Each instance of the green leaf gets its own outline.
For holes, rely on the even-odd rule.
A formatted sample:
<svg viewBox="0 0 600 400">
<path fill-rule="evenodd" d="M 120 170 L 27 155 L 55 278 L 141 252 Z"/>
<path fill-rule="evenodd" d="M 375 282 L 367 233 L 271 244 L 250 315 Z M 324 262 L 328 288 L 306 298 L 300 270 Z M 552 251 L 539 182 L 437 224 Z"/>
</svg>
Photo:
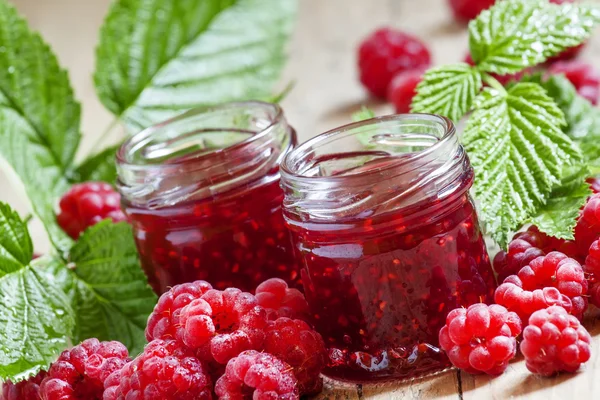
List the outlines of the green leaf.
<svg viewBox="0 0 600 400">
<path fill-rule="evenodd" d="M 574 240 L 574 230 L 581 208 L 585 205 L 587 198 L 593 193 L 585 180 L 590 173 L 586 166 L 577 168 L 570 168 L 565 172 L 561 184 L 554 188 L 550 194 L 547 203 L 536 210 L 528 222 L 537 226 L 543 232 L 551 236 L 568 240 Z"/>
<path fill-rule="evenodd" d="M 116 115 L 121 117 L 130 130 L 135 131 L 166 119 L 192 107 L 206 106 L 232 100 L 269 98 L 281 72 L 285 59 L 285 45 L 289 37 L 296 8 L 296 0 L 185 0 L 173 1 L 151 0 L 120 0 L 115 2 L 104 23 L 97 53 L 95 80 L 98 95 L 105 106 Z"/>
<path fill-rule="evenodd" d="M 447 117 L 456 122 L 466 113 L 471 109 L 474 99 L 480 91 L 482 86 L 482 77 L 480 72 L 476 69 L 464 63 L 447 65 L 431 69 L 427 71 L 422 82 L 417 86 L 417 94 L 414 98 L 411 106 L 412 112 L 440 114 Z"/>
<path fill-rule="evenodd" d="M 519 72 L 524 69 L 545 62 L 547 58 L 558 54 L 570 47 L 578 45 L 590 37 L 594 27 L 600 20 L 600 6 L 584 4 L 580 5 L 570 4 L 559 5 L 551 4 L 546 0 L 504 0 L 498 2 L 488 10 L 483 12 L 469 24 L 469 40 L 471 55 L 476 65 L 483 71 L 497 73 L 502 75 Z"/>
<path fill-rule="evenodd" d="M 54 245 L 64 251 L 72 242 L 56 224 L 54 212 L 54 202 L 68 187 L 66 178 L 80 139 L 79 127 L 80 117 L 80 106 L 74 99 L 66 72 L 60 68 L 54 55 L 37 33 L 31 31 L 24 20 L 6 0 L 0 0 L 0 155 L 10 166 L 22 182 L 31 202 L 34 213 L 42 220 Z"/>
<path fill-rule="evenodd" d="M 370 119 L 375 118 L 376 115 L 375 115 L 374 111 L 363 105 L 361 108 L 361 110 L 356 112 L 352 114 L 352 119 L 354 122 L 358 122 Z"/>
<path fill-rule="evenodd" d="M 43 275 L 39 270 L 40 266 L 52 262 L 46 258 L 40 259 L 31 264 L 32 248 L 31 240 L 26 225 L 8 205 L 0 202 L 0 327 L 0 344 L 0 379 L 18 381 L 36 373 L 41 369 L 46 368 L 55 358 L 57 354 L 67 346 L 67 338 L 73 327 L 72 311 L 67 299 L 56 282 L 50 277 Z"/>
<path fill-rule="evenodd" d="M 113 184 L 116 182 L 117 174 L 115 160 L 116 152 L 121 144 L 109 147 L 98 153 L 89 157 L 80 164 L 75 171 L 75 177 L 78 182 L 95 181 L 101 181 Z"/>
<path fill-rule="evenodd" d="M 581 154 L 575 143 L 560 130 L 565 121 L 562 112 L 541 86 L 534 83 L 518 83 L 503 93 L 487 87 L 475 101 L 475 110 L 469 120 L 462 139 L 475 170 L 476 176 L 473 188 L 476 198 L 480 201 L 482 214 L 492 235 L 503 247 L 506 243 L 510 233 L 522 225 L 538 207 L 545 203 L 553 187 L 557 185 L 562 177 L 562 167 L 581 161 Z"/>
<path fill-rule="evenodd" d="M 72 271 L 71 281 L 62 277 L 66 292 L 71 294 L 77 322 L 73 336 L 76 342 L 95 336 L 101 340 L 118 340 L 128 347 L 133 356 L 142 350 L 145 343 L 144 331 L 148 317 L 157 301 L 157 297 L 147 284 L 147 279 L 140 267 L 137 250 L 134 243 L 130 225 L 126 223 L 115 224 L 107 220 L 87 229 L 72 249 L 69 260 L 69 266 Z"/>
</svg>

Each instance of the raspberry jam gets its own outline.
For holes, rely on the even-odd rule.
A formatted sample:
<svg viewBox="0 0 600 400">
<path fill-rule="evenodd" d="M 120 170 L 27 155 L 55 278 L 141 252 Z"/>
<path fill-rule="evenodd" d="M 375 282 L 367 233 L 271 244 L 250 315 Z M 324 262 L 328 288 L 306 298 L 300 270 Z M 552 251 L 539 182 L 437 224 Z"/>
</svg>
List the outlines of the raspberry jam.
<svg viewBox="0 0 600 400">
<path fill-rule="evenodd" d="M 491 303 L 496 285 L 473 203 L 468 193 L 473 181 L 473 170 L 449 120 L 431 115 L 409 114 L 378 118 L 346 126 L 319 136 L 303 144 L 289 154 L 282 165 L 282 186 L 285 192 L 284 215 L 291 231 L 305 291 L 317 328 L 328 346 L 329 358 L 326 374 L 337 379 L 361 382 L 413 377 L 449 367 L 450 363 L 439 347 L 438 334 L 450 309 L 480 302 Z"/>
<path fill-rule="evenodd" d="M 122 194 L 124 209 L 132 224 L 142 264 L 152 286 L 159 294 L 176 284 L 201 279 L 209 282 L 217 289 L 235 287 L 252 292 L 265 278 L 278 277 L 295 286 L 300 282 L 287 229 L 284 222 L 281 209 L 283 194 L 279 184 L 279 163 L 296 142 L 295 133 L 285 120 L 281 109 L 275 105 L 257 102 L 227 104 L 207 110 L 193 110 L 179 117 L 143 131 L 124 143 L 117 155 L 119 177 L 118 188 Z"/>
</svg>

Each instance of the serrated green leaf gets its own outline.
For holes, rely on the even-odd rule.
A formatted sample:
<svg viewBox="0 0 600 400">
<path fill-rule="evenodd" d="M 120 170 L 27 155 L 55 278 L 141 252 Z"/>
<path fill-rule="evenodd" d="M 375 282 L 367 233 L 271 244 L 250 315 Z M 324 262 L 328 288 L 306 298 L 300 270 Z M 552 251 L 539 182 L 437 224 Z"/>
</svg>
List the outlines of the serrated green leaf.
<svg viewBox="0 0 600 400">
<path fill-rule="evenodd" d="M 358 122 L 370 119 L 375 118 L 376 115 L 375 115 L 374 111 L 365 106 L 362 106 L 360 110 L 352 114 L 352 119 L 354 122 Z"/>
<path fill-rule="evenodd" d="M 539 206 L 545 204 L 551 189 L 560 182 L 563 166 L 582 161 L 578 146 L 560 130 L 565 121 L 562 112 L 540 85 L 533 83 L 518 83 L 503 93 L 487 87 L 475 101 L 475 110 L 469 120 L 462 139 L 475 170 L 476 176 L 473 188 L 476 198 L 480 201 L 483 218 L 494 238 L 503 246 L 507 243 L 510 232 L 516 230 Z"/>
<path fill-rule="evenodd" d="M 44 224 L 53 243 L 61 250 L 70 247 L 71 241 L 55 222 L 54 202 L 68 187 L 66 178 L 80 139 L 79 126 L 80 106 L 74 99 L 66 72 L 60 68 L 55 56 L 37 33 L 31 31 L 24 20 L 6 0 L 0 0 L 0 155 L 12 168 L 23 184 L 31 202 L 33 210 Z"/>
<path fill-rule="evenodd" d="M 469 23 L 469 40 L 471 55 L 476 65 L 483 71 L 497 73 L 502 75 L 519 72 L 526 68 L 539 64 L 569 48 L 580 44 L 590 36 L 594 27 L 600 20 L 600 6 L 588 4 L 570 4 L 559 5 L 551 4 L 546 0 L 501 0 Z"/>
<path fill-rule="evenodd" d="M 428 70 L 425 74 L 423 80 L 417 87 L 417 94 L 414 98 L 411 107 L 413 112 L 439 114 L 447 117 L 456 122 L 466 113 L 471 109 L 474 99 L 480 91 L 482 86 L 482 77 L 480 71 L 464 63 L 445 65 Z"/>
<path fill-rule="evenodd" d="M 563 173 L 564 177 L 559 185 L 554 188 L 550 194 L 547 203 L 539 207 L 527 222 L 536 225 L 543 232 L 554 237 L 567 240 L 574 240 L 574 230 L 581 208 L 585 205 L 586 199 L 593 193 L 585 180 L 589 175 L 589 171 L 587 167 L 577 167 L 575 168 L 569 168 Z"/>
<path fill-rule="evenodd" d="M 116 182 L 117 174 L 115 160 L 116 152 L 120 146 L 120 145 L 111 146 L 100 152 L 91 156 L 82 162 L 76 169 L 74 173 L 74 177 L 78 182 L 95 181 L 101 181 L 113 184 Z"/>
<path fill-rule="evenodd" d="M 126 223 L 113 224 L 109 221 L 104 221 L 86 230 L 71 251 L 69 261 L 72 268 L 71 283 L 62 275 L 63 285 L 66 291 L 71 294 L 73 307 L 76 312 L 76 325 L 73 336 L 76 342 L 94 336 L 102 340 L 118 340 L 127 346 L 133 356 L 142 350 L 145 343 L 144 331 L 148 317 L 157 301 L 157 297 L 148 285 L 146 277 L 140 268 L 137 251 L 134 243 L 130 225 Z"/>
<path fill-rule="evenodd" d="M 5 275 L 23 268 L 23 265 L 27 265 L 31 261 L 33 253 L 33 248 L 26 224 L 20 218 L 17 213 L 4 203 L 0 203 L 0 278 Z"/>
<path fill-rule="evenodd" d="M 233 100 L 269 98 L 285 61 L 285 45 L 289 37 L 296 8 L 296 0 L 185 0 L 173 1 L 151 0 L 119 0 L 113 5 L 102 28 L 100 44 L 98 48 L 95 81 L 98 94 L 104 105 L 115 114 L 121 117 L 130 130 L 135 131 L 164 120 L 189 108 L 210 105 Z"/>
<path fill-rule="evenodd" d="M 73 327 L 72 311 L 66 297 L 52 277 L 42 275 L 38 269 L 43 265 L 53 262 L 46 257 L 31 263 L 31 258 L 33 253 L 31 239 L 26 225 L 8 205 L 0 202 L 0 327 L 0 378 L 16 381 L 26 378 L 49 365 L 58 353 L 67 346 L 67 338 Z"/>
</svg>

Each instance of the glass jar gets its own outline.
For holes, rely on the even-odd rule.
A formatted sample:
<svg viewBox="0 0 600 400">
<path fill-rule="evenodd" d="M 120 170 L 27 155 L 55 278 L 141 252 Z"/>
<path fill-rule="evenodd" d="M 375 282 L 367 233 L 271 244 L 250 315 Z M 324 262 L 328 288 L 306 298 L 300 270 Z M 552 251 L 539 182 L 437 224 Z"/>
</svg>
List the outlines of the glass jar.
<svg viewBox="0 0 600 400">
<path fill-rule="evenodd" d="M 433 115 L 407 114 L 377 118 L 345 126 L 325 133 L 299 146 L 288 155 L 282 165 L 282 186 L 284 190 L 284 216 L 290 229 L 306 295 L 317 327 L 329 349 L 329 362 L 325 374 L 338 379 L 360 382 L 413 377 L 448 367 L 450 363 L 438 345 L 438 334 L 450 310 L 475 303 L 492 301 L 495 282 L 485 244 L 480 230 L 474 205 L 468 193 L 473 181 L 473 171 L 464 149 L 459 143 L 451 120 Z"/>
<path fill-rule="evenodd" d="M 236 287 L 252 292 L 263 280 L 273 277 L 283 278 L 293 286 L 299 285 L 299 276 L 294 259 L 288 232 L 285 226 L 281 209 L 283 194 L 279 184 L 279 164 L 296 143 L 296 132 L 287 124 L 282 111 L 277 105 L 259 102 L 242 102 L 227 104 L 207 109 L 192 110 L 178 117 L 142 131 L 125 142 L 117 153 L 118 188 L 122 195 L 124 209 L 132 224 L 143 268 L 156 292 L 161 293 L 176 284 L 202 279 L 208 281 L 216 288 Z"/>
</svg>

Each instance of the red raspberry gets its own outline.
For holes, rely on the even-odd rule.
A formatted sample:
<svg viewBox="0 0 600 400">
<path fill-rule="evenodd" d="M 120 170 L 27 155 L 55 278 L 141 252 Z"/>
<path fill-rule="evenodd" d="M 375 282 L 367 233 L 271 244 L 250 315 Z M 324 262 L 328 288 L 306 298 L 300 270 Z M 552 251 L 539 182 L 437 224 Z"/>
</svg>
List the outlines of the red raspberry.
<svg viewBox="0 0 600 400">
<path fill-rule="evenodd" d="M 73 239 L 77 239 L 82 232 L 89 227 L 94 225 L 104 219 L 109 218 L 116 222 L 125 221 L 126 218 L 120 207 L 120 194 L 113 189 L 109 184 L 101 182 L 87 182 L 79 184 L 73 185 L 69 191 L 60 199 L 60 212 L 57 216 L 57 221 L 60 227 Z"/>
<path fill-rule="evenodd" d="M 266 310 L 269 320 L 275 320 L 281 317 L 286 317 L 292 319 L 300 319 L 305 321 L 309 321 L 309 307 L 304 295 L 297 289 L 288 287 L 287 283 L 283 280 L 278 278 L 271 278 L 260 284 L 256 289 L 255 296 L 259 305 Z"/>
<path fill-rule="evenodd" d="M 534 373 L 549 376 L 560 371 L 574 372 L 590 358 L 590 346 L 591 338 L 588 332 L 575 317 L 568 315 L 567 311 L 561 307 L 554 306 L 534 312 L 529 319 L 529 325 L 524 329 L 523 338 L 520 349 L 525 358 L 527 368 Z"/>
<path fill-rule="evenodd" d="M 264 351 L 273 355 L 291 366 L 298 381 L 299 394 L 316 394 L 322 390 L 322 380 L 319 375 L 326 364 L 327 354 L 324 342 L 320 334 L 311 329 L 306 322 L 299 320 L 292 320 L 288 318 L 279 318 L 278 320 L 269 322 L 266 331 L 266 337 L 264 345 Z"/>
<path fill-rule="evenodd" d="M 152 399 L 171 400 L 212 400 L 212 386 L 210 378 L 203 364 L 194 356 L 193 351 L 182 346 L 176 341 L 154 340 L 147 345 L 142 354 L 106 379 L 105 387 L 104 400 L 148 400 Z"/>
<path fill-rule="evenodd" d="M 588 283 L 584 276 L 583 269 L 577 261 L 559 252 L 552 252 L 544 256 L 538 257 L 522 268 L 517 275 L 510 275 L 497 289 L 495 295 L 495 301 L 508 309 L 517 313 L 524 321 L 534 312 L 552 305 L 561 305 L 576 317 L 581 318 L 587 306 L 587 300 L 583 297 L 587 294 Z"/>
<path fill-rule="evenodd" d="M 597 307 L 600 307 L 600 238 L 592 243 L 589 249 L 584 268 L 585 272 L 589 274 L 588 279 L 590 283 L 590 287 L 588 293 L 590 302 Z"/>
<path fill-rule="evenodd" d="M 125 346 L 118 342 L 100 342 L 96 339 L 87 339 L 80 344 L 69 350 L 65 350 L 51 366 L 40 386 L 41 398 L 45 400 L 75 400 L 79 399 L 94 400 L 102 400 L 104 389 L 104 383 L 110 374 L 121 369 L 129 360 L 128 352 Z"/>
<path fill-rule="evenodd" d="M 574 85 L 579 95 L 580 95 L 588 100 L 593 104 L 597 104 L 600 93 L 600 73 L 591 65 L 581 61 L 573 60 L 575 61 L 567 61 L 557 62 L 551 65 L 548 70 L 548 73 L 555 75 L 564 74 L 567 79 Z"/>
<path fill-rule="evenodd" d="M 179 315 L 182 308 L 194 300 L 199 298 L 213 287 L 207 282 L 201 280 L 193 282 L 180 284 L 175 286 L 161 296 L 158 302 L 148 320 L 146 330 L 146 338 L 149 342 L 155 339 L 172 339 L 176 338 L 177 330 L 179 324 Z"/>
<path fill-rule="evenodd" d="M 40 385 L 42 381 L 46 376 L 46 372 L 41 370 L 38 374 L 26 380 L 17 383 L 13 383 L 9 380 L 2 384 L 2 390 L 0 394 L 0 400 L 41 400 L 40 389 Z"/>
<path fill-rule="evenodd" d="M 360 79 L 364 86 L 374 95 L 381 98 L 385 98 L 389 85 L 396 74 L 405 71 L 428 67 L 431 62 L 430 54 L 426 46 L 416 37 L 390 28 L 381 28 L 373 33 L 361 43 L 358 53 L 358 64 L 360 72 Z"/>
<path fill-rule="evenodd" d="M 590 197 L 585 205 L 575 228 L 575 241 L 582 257 L 586 257 L 590 247 L 593 242 L 600 237 L 600 194 L 595 194 Z"/>
<path fill-rule="evenodd" d="M 468 21 L 475 18 L 483 11 L 489 8 L 495 4 L 495 0 L 449 0 L 449 4 L 451 8 L 456 19 L 463 21 Z"/>
<path fill-rule="evenodd" d="M 483 372 L 492 375 L 498 375 L 504 372 L 509 362 L 516 354 L 516 338 L 521 332 L 521 321 L 516 314 L 499 305 L 488 305 L 479 303 L 472 305 L 467 309 L 459 308 L 452 310 L 447 316 L 445 326 L 439 331 L 439 340 L 441 348 L 446 352 L 453 365 L 470 373 L 475 374 Z"/>
<path fill-rule="evenodd" d="M 413 99 L 416 94 L 416 89 L 419 83 L 422 81 L 425 70 L 424 68 L 401 72 L 394 77 L 388 89 L 388 100 L 395 105 L 396 113 L 409 113 L 411 109 L 411 104 Z"/>
<path fill-rule="evenodd" d="M 181 327 L 177 335 L 188 347 L 198 350 L 198 357 L 206 361 L 215 361 L 221 364 L 225 364 L 232 358 L 246 350 L 260 349 L 264 343 L 267 319 L 265 310 L 259 306 L 256 299 L 253 295 L 234 288 L 229 288 L 223 291 L 212 289 L 205 293 L 200 299 L 196 299 L 181 309 L 180 318 Z"/>
<path fill-rule="evenodd" d="M 591 177 L 586 180 L 589 183 L 591 188 L 594 194 L 595 193 L 596 194 L 600 192 L 600 178 L 592 177 Z"/>
<path fill-rule="evenodd" d="M 267 400 L 271 399 L 286 400 L 299 399 L 298 383 L 289 365 L 270 354 L 250 350 L 242 353 L 228 362 L 225 374 L 216 382 L 215 391 L 219 399 L 248 399 Z"/>
</svg>

